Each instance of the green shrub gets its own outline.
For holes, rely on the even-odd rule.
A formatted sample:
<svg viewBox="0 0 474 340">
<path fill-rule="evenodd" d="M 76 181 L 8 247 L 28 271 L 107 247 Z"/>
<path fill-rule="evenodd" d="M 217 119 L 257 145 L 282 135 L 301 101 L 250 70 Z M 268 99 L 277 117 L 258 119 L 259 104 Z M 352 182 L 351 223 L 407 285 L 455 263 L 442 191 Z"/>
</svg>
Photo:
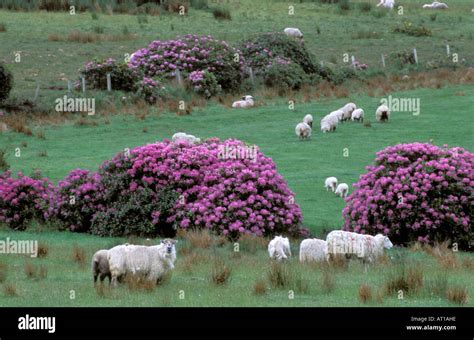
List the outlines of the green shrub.
<svg viewBox="0 0 474 340">
<path fill-rule="evenodd" d="M 275 61 L 271 66 L 267 67 L 263 75 L 265 85 L 267 86 L 276 88 L 280 90 L 296 90 L 300 89 L 305 82 L 307 82 L 307 78 L 302 68 L 297 64 L 291 62 L 289 63 L 282 61 Z"/>
<path fill-rule="evenodd" d="M 0 32 L 5 32 L 7 31 L 6 26 L 4 23 L 0 23 Z"/>
<path fill-rule="evenodd" d="M 8 98 L 10 92 L 13 86 L 13 77 L 12 73 L 8 70 L 4 64 L 0 63 L 0 103 L 4 101 Z"/>
<path fill-rule="evenodd" d="M 203 10 L 208 9 L 208 1 L 206 0 L 190 0 L 190 6 L 195 9 L 199 10 Z"/>
<path fill-rule="evenodd" d="M 333 73 L 331 77 L 331 80 L 334 84 L 339 85 L 345 82 L 346 80 L 351 79 L 358 78 L 356 71 L 352 68 L 350 67 L 346 67 L 338 70 Z"/>
<path fill-rule="evenodd" d="M 404 50 L 404 51 L 396 52 L 392 54 L 392 58 L 396 59 L 399 65 L 400 66 L 417 64 L 412 50 Z"/>
<path fill-rule="evenodd" d="M 220 20 L 232 20 L 231 13 L 229 9 L 224 7 L 214 7 L 212 10 L 213 15 L 215 19 Z"/>
<path fill-rule="evenodd" d="M 370 12 L 372 9 L 372 4 L 367 2 L 363 2 L 359 4 L 358 7 L 361 12 Z"/>
<path fill-rule="evenodd" d="M 188 78 L 190 86 L 195 92 L 207 98 L 214 96 L 220 92 L 221 88 L 217 80 L 216 76 L 212 73 L 208 71 L 194 71 L 189 74 Z"/>
<path fill-rule="evenodd" d="M 432 35 L 431 30 L 422 25 L 414 25 L 413 23 L 406 21 L 405 20 L 402 26 L 400 26 L 400 25 L 393 29 L 393 32 L 406 34 L 412 36 L 420 37 L 421 36 L 430 36 Z"/>
</svg>

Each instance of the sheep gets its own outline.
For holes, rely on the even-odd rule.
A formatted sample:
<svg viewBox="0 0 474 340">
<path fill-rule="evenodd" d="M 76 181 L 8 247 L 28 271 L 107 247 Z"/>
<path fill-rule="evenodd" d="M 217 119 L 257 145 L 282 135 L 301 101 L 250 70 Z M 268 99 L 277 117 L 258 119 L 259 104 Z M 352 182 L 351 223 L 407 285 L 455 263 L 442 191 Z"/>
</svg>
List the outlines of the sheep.
<svg viewBox="0 0 474 340">
<path fill-rule="evenodd" d="M 447 9 L 449 8 L 447 4 L 445 3 L 443 3 L 435 1 L 431 4 L 427 4 L 423 5 L 423 8 L 426 9 Z"/>
<path fill-rule="evenodd" d="M 321 131 L 324 133 L 332 131 L 335 131 L 338 124 L 338 116 L 334 114 L 334 115 L 329 114 L 324 117 L 323 118 L 321 121 Z"/>
<path fill-rule="evenodd" d="M 7 124 L 6 124 L 2 122 L 0 122 L 0 133 L 6 132 L 8 131 L 8 127 Z"/>
<path fill-rule="evenodd" d="M 296 125 L 295 130 L 296 135 L 301 139 L 307 139 L 311 137 L 312 130 L 310 126 L 306 123 L 305 122 L 301 122 Z"/>
<path fill-rule="evenodd" d="M 108 258 L 111 276 L 112 285 L 116 287 L 118 278 L 124 275 L 131 274 L 143 277 L 148 281 L 156 283 L 165 273 L 174 268 L 174 263 L 176 259 L 175 240 L 165 239 L 159 245 L 151 246 L 129 245 L 120 245 L 113 248 L 108 251 Z"/>
<path fill-rule="evenodd" d="M 379 121 L 384 122 L 389 120 L 390 114 L 390 109 L 385 105 L 381 105 L 377 108 L 376 112 L 375 117 L 376 115 L 376 120 Z"/>
<path fill-rule="evenodd" d="M 351 119 L 351 115 L 354 110 L 356 110 L 357 106 L 353 103 L 348 103 L 343 107 L 338 110 L 343 111 L 342 119 L 341 119 L 342 121 L 349 120 Z"/>
<path fill-rule="evenodd" d="M 327 242 L 324 240 L 322 240 L 315 238 L 311 239 L 306 239 L 301 242 L 300 246 L 299 259 L 301 263 L 314 261 L 317 262 L 327 261 L 328 257 L 327 248 Z"/>
<path fill-rule="evenodd" d="M 362 109 L 357 109 L 352 112 L 351 120 L 354 121 L 359 121 L 363 122 L 364 118 L 364 110 Z"/>
<path fill-rule="evenodd" d="M 241 100 L 237 101 L 236 101 L 232 104 L 232 108 L 246 108 L 254 106 L 254 100 L 252 96 L 248 95 L 247 96 L 243 96 Z"/>
<path fill-rule="evenodd" d="M 382 7 L 390 9 L 393 9 L 395 4 L 395 1 L 393 0 L 380 0 L 379 5 L 378 3 L 377 7 L 383 6 Z"/>
<path fill-rule="evenodd" d="M 275 236 L 273 240 L 269 242 L 268 249 L 269 257 L 276 260 L 280 261 L 286 259 L 291 256 L 291 252 L 290 248 L 289 239 L 286 237 L 279 236 Z"/>
<path fill-rule="evenodd" d="M 310 114 L 308 114 L 303 118 L 303 122 L 307 124 L 312 128 L 313 118 L 314 117 Z"/>
<path fill-rule="evenodd" d="M 340 183 L 337 187 L 334 193 L 342 198 L 348 197 L 347 196 L 349 192 L 349 188 L 347 184 L 345 183 Z"/>
<path fill-rule="evenodd" d="M 197 144 L 201 142 L 201 139 L 196 137 L 192 135 L 188 135 L 188 134 L 181 132 L 177 132 L 179 133 L 175 133 L 172 137 L 172 141 L 175 143 L 179 142 L 180 141 L 186 141 L 190 144 Z"/>
<path fill-rule="evenodd" d="M 393 244 L 387 236 L 380 234 L 374 236 L 339 230 L 336 230 L 329 233 L 326 238 L 327 245 L 328 259 L 332 259 L 337 255 L 345 255 L 346 258 L 350 258 L 355 256 L 363 261 L 366 273 L 368 263 L 373 263 L 383 255 L 384 249 L 389 249 L 393 247 Z"/>
<path fill-rule="evenodd" d="M 332 190 L 330 191 L 335 192 L 336 191 L 337 183 L 338 182 L 336 177 L 327 177 L 325 181 L 325 187 L 327 191 Z"/>
<path fill-rule="evenodd" d="M 303 38 L 303 35 L 301 31 L 297 28 L 285 28 L 284 31 L 284 33 L 288 36 L 299 38 Z"/>
<path fill-rule="evenodd" d="M 108 259 L 108 250 L 104 249 L 98 251 L 93 255 L 91 263 L 94 285 L 96 284 L 98 277 L 101 283 L 108 277 L 110 285 L 111 280 L 111 276 Z"/>
<path fill-rule="evenodd" d="M 332 112 L 327 115 L 330 116 L 335 117 L 339 120 L 337 121 L 342 121 L 344 117 L 344 111 L 340 109 L 341 110 L 337 110 Z"/>
</svg>

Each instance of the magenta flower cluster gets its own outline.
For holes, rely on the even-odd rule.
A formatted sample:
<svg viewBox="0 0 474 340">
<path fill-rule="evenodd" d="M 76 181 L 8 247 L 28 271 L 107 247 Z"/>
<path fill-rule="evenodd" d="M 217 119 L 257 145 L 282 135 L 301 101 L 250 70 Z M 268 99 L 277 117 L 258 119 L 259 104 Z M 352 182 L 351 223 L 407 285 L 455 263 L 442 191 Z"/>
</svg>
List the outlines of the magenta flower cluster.
<svg viewBox="0 0 474 340">
<path fill-rule="evenodd" d="M 382 233 L 389 235 L 397 244 L 406 244 L 413 241 L 430 242 L 449 240 L 458 244 L 460 248 L 468 249 L 470 244 L 474 239 L 474 231 L 472 227 L 474 200 L 474 155 L 466 150 L 458 147 L 449 149 L 446 145 L 442 148 L 430 144 L 414 143 L 391 146 L 377 153 L 375 164 L 367 167 L 367 171 L 354 186 L 356 190 L 346 199 L 347 205 L 343 211 L 345 220 L 344 229 L 369 234 Z"/>
<path fill-rule="evenodd" d="M 19 230 L 23 230 L 31 220 L 35 219 L 43 221 L 50 217 L 48 207 L 52 204 L 53 200 L 51 193 L 53 189 L 53 185 L 46 178 L 40 179 L 36 179 L 26 176 L 19 172 L 16 178 L 11 176 L 11 172 L 7 171 L 0 175 L 0 223 L 5 223 L 13 229 Z"/>
<path fill-rule="evenodd" d="M 155 77 L 157 76 L 165 78 L 174 77 L 178 68 L 185 78 L 190 73 L 194 71 L 208 71 L 214 74 L 223 89 L 234 89 L 240 85 L 241 77 L 244 67 L 244 59 L 239 55 L 239 51 L 233 48 L 226 42 L 215 39 L 211 36 L 200 36 L 191 34 L 172 40 L 162 41 L 158 40 L 151 42 L 147 48 L 143 48 L 135 52 L 128 65 L 132 68 L 141 70 L 149 77 Z"/>
</svg>

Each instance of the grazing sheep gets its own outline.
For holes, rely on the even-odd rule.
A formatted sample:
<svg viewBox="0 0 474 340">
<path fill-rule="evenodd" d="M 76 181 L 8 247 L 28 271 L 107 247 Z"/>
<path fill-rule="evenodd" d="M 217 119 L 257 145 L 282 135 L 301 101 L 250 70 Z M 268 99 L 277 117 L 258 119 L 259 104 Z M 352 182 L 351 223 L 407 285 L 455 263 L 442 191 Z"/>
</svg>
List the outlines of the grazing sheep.
<svg viewBox="0 0 474 340">
<path fill-rule="evenodd" d="M 342 121 L 344 117 L 344 111 L 340 109 L 341 110 L 337 110 L 332 112 L 328 114 L 328 116 L 335 117 L 339 120 L 337 121 Z"/>
<path fill-rule="evenodd" d="M 357 109 L 352 112 L 351 120 L 354 121 L 359 121 L 363 122 L 364 118 L 364 113 L 363 109 Z"/>
<path fill-rule="evenodd" d="M 307 114 L 303 119 L 303 122 L 307 124 L 312 128 L 313 120 L 313 116 L 311 114 Z"/>
<path fill-rule="evenodd" d="M 269 242 L 268 248 L 269 256 L 271 259 L 275 259 L 279 261 L 286 259 L 291 256 L 291 252 L 290 248 L 289 239 L 286 237 L 279 236 L 275 236 L 273 240 Z"/>
<path fill-rule="evenodd" d="M 314 238 L 312 239 L 306 239 L 301 242 L 300 246 L 299 259 L 301 263 L 314 261 L 319 262 L 326 261 L 328 257 L 327 250 L 327 242 L 319 239 Z"/>
<path fill-rule="evenodd" d="M 386 105 L 382 105 L 378 107 L 376 111 L 376 120 L 379 121 L 384 122 L 389 120 L 390 114 L 390 110 Z"/>
<path fill-rule="evenodd" d="M 192 135 L 188 135 L 188 134 L 181 132 L 177 132 L 179 133 L 175 133 L 172 137 L 172 141 L 175 143 L 179 142 L 180 141 L 186 141 L 190 144 L 197 144 L 201 142 L 201 139 L 196 137 Z"/>
<path fill-rule="evenodd" d="M 431 4 L 427 4 L 423 5 L 423 8 L 426 9 L 447 9 L 449 8 L 447 4 L 445 3 L 443 3 L 435 1 Z"/>
<path fill-rule="evenodd" d="M 8 131 L 8 127 L 5 123 L 1 122 L 0 123 L 0 133 L 6 132 Z"/>
<path fill-rule="evenodd" d="M 321 121 L 321 131 L 324 133 L 332 131 L 335 131 L 339 121 L 337 115 L 334 114 L 334 115 L 329 114 L 324 117 L 323 118 Z"/>
<path fill-rule="evenodd" d="M 303 38 L 303 35 L 301 31 L 297 28 L 285 28 L 284 31 L 284 33 L 288 36 L 299 38 Z"/>
<path fill-rule="evenodd" d="M 382 7 L 390 9 L 393 9 L 395 4 L 395 1 L 393 0 L 380 0 L 379 5 L 378 3 L 377 7 L 383 6 Z"/>
<path fill-rule="evenodd" d="M 306 123 L 305 122 L 301 122 L 300 124 L 299 122 L 295 128 L 295 132 L 298 137 L 303 140 L 303 139 L 307 139 L 311 137 L 312 130 L 310 126 Z"/>
<path fill-rule="evenodd" d="M 93 275 L 94 285 L 96 284 L 98 277 L 102 283 L 106 277 L 108 277 L 110 285 L 111 280 L 111 276 L 108 259 L 108 250 L 103 249 L 98 251 L 93 255 L 91 263 L 92 271 Z"/>
<path fill-rule="evenodd" d="M 332 190 L 330 191 L 335 192 L 336 191 L 337 183 L 338 182 L 336 177 L 327 177 L 325 181 L 325 185 L 324 187 L 328 190 L 326 191 Z"/>
<path fill-rule="evenodd" d="M 353 103 L 349 103 L 340 109 L 340 111 L 343 111 L 342 119 L 341 120 L 343 121 L 352 119 L 351 118 L 352 112 L 357 108 L 355 104 Z"/>
<path fill-rule="evenodd" d="M 156 283 L 158 279 L 162 277 L 165 273 L 174 268 L 174 262 L 176 259 L 175 240 L 165 239 L 159 245 L 151 246 L 129 245 L 121 245 L 113 248 L 108 251 L 108 258 L 113 286 L 117 286 L 117 279 L 121 276 L 130 274 L 142 277 L 148 281 Z"/>
<path fill-rule="evenodd" d="M 349 192 L 349 188 L 347 184 L 345 183 L 340 183 L 337 187 L 335 193 L 335 194 L 340 196 L 342 198 L 348 197 L 347 196 Z"/>
<path fill-rule="evenodd" d="M 247 96 L 243 96 L 241 100 L 237 101 L 236 101 L 232 104 L 232 108 L 246 108 L 254 106 L 254 100 L 252 96 L 248 95 Z"/>
<path fill-rule="evenodd" d="M 329 232 L 326 239 L 327 243 L 328 258 L 331 259 L 336 255 L 345 255 L 346 258 L 350 258 L 354 256 L 362 260 L 365 266 L 365 271 L 367 271 L 367 263 L 373 263 L 380 257 L 383 255 L 384 249 L 389 249 L 393 247 L 393 244 L 387 236 L 380 234 L 374 236 L 339 230 Z"/>
</svg>

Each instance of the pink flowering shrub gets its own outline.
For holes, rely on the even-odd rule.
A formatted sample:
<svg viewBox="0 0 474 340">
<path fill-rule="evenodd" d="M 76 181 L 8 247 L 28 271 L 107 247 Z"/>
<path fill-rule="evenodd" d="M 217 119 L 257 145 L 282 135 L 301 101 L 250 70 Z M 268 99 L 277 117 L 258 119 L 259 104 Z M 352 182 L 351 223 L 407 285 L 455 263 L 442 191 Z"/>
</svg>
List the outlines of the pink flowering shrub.
<svg viewBox="0 0 474 340">
<path fill-rule="evenodd" d="M 147 233 L 169 234 L 179 228 L 203 228 L 215 231 L 232 238 L 245 233 L 260 235 L 279 233 L 299 234 L 302 215 L 299 207 L 294 201 L 293 194 L 277 171 L 273 161 L 258 151 L 256 160 L 233 158 L 227 159 L 221 155 L 222 150 L 242 148 L 245 144 L 236 140 L 229 140 L 222 142 L 217 139 L 211 139 L 200 144 L 194 145 L 183 142 L 177 144 L 166 141 L 139 147 L 131 150 L 129 156 L 121 153 L 103 164 L 100 171 L 106 202 L 121 202 L 120 205 L 111 204 L 94 218 L 92 232 L 102 235 L 115 235 L 128 232 L 127 228 L 123 229 L 123 224 L 130 226 L 144 220 L 143 229 Z M 119 211 L 124 205 L 126 210 Z"/>
<path fill-rule="evenodd" d="M 147 103 L 152 104 L 156 103 L 160 98 L 163 99 L 166 95 L 166 90 L 159 80 L 145 77 L 136 84 L 136 95 L 144 99 Z"/>
<path fill-rule="evenodd" d="M 217 81 L 217 80 L 213 73 L 206 71 L 194 71 L 189 74 L 188 78 L 191 88 L 197 93 L 207 98 L 214 96 L 220 92 L 221 88 Z"/>
<path fill-rule="evenodd" d="M 146 76 L 151 77 L 158 76 L 162 78 L 170 78 L 175 77 L 177 68 L 185 78 L 193 71 L 207 71 L 213 74 L 223 90 L 233 90 L 239 88 L 242 78 L 244 62 L 242 57 L 236 58 L 236 54 L 239 55 L 239 51 L 231 47 L 224 41 L 220 41 L 210 36 L 201 36 L 189 34 L 173 40 L 163 41 L 158 40 L 151 42 L 147 48 L 143 48 L 135 52 L 128 65 L 132 69 L 142 70 Z"/>
<path fill-rule="evenodd" d="M 55 203 L 50 208 L 57 220 L 61 222 L 62 228 L 72 231 L 79 232 L 87 232 L 90 230 L 92 217 L 98 211 L 104 209 L 104 200 L 102 196 L 104 189 L 101 182 L 100 174 L 87 171 L 89 170 L 77 169 L 70 172 L 68 176 L 63 180 L 59 182 L 55 190 Z"/>
<path fill-rule="evenodd" d="M 11 172 L 7 171 L 0 175 L 0 223 L 4 223 L 14 230 L 24 230 L 30 221 L 35 220 L 44 221 L 49 218 L 47 207 L 50 205 L 51 197 L 50 193 L 53 188 L 52 184 L 46 179 L 35 179 L 25 176 L 21 173 L 17 173 L 17 178 L 11 177 Z"/>
<path fill-rule="evenodd" d="M 395 243 L 404 245 L 412 241 L 431 242 L 449 240 L 456 242 L 461 249 L 469 249 L 469 243 L 474 240 L 474 231 L 472 227 L 472 217 L 474 201 L 474 155 L 463 148 L 440 148 L 430 144 L 414 143 L 391 146 L 377 153 L 375 164 L 367 167 L 367 171 L 355 185 L 356 189 L 346 200 L 348 204 L 343 211 L 345 220 L 344 229 L 369 234 L 383 233 L 390 236 Z"/>
</svg>

